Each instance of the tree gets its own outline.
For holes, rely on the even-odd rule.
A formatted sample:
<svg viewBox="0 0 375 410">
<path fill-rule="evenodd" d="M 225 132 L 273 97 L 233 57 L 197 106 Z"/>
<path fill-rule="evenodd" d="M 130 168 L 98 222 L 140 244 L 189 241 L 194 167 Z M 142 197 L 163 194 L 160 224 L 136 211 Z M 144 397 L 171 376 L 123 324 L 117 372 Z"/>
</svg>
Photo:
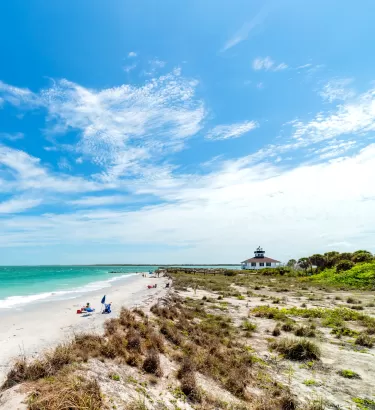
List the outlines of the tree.
<svg viewBox="0 0 375 410">
<path fill-rule="evenodd" d="M 287 266 L 292 268 L 296 266 L 295 265 L 297 264 L 297 261 L 294 259 L 290 259 L 287 263 Z"/>
<path fill-rule="evenodd" d="M 358 250 L 352 254 L 352 256 L 351 260 L 355 263 L 365 262 L 369 262 L 373 260 L 374 258 L 372 254 L 368 251 L 364 250 Z"/>
<path fill-rule="evenodd" d="M 316 266 L 318 271 L 322 271 L 326 266 L 326 259 L 323 255 L 319 254 L 314 254 L 309 258 L 311 263 L 311 264 Z"/>
<path fill-rule="evenodd" d="M 332 251 L 324 254 L 324 256 L 326 259 L 326 267 L 331 268 L 337 263 L 340 254 L 336 251 Z"/>
<path fill-rule="evenodd" d="M 298 266 L 304 270 L 306 272 L 310 265 L 310 261 L 309 258 L 303 257 L 298 260 Z"/>
<path fill-rule="evenodd" d="M 345 253 L 341 253 L 338 257 L 339 260 L 342 261 L 340 260 L 350 261 L 352 258 L 352 253 L 348 252 L 343 252 Z"/>
<path fill-rule="evenodd" d="M 338 262 L 336 266 L 336 272 L 338 273 L 342 271 L 346 271 L 351 269 L 355 264 L 350 260 L 343 260 L 339 262 Z"/>
</svg>

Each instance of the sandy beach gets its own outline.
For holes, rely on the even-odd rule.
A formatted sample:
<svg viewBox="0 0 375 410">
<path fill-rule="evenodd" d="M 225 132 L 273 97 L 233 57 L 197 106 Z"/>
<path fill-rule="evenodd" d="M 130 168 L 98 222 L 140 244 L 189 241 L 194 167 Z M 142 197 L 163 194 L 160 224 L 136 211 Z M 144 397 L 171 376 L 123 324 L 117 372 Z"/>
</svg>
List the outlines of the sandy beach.
<svg viewBox="0 0 375 410">
<path fill-rule="evenodd" d="M 117 316 L 122 306 L 130 307 L 151 305 L 166 292 L 165 285 L 167 278 L 154 278 L 150 277 L 144 278 L 140 273 L 112 283 L 110 288 L 86 293 L 83 297 L 81 296 L 67 300 L 41 302 L 27 305 L 18 309 L 0 311 L 1 326 L 0 331 L 0 383 L 3 381 L 13 361 L 20 355 L 24 355 L 28 358 L 33 358 L 43 351 L 59 343 L 70 339 L 74 334 L 82 332 L 102 332 L 103 324 L 106 319 Z M 97 310 L 89 316 L 78 315 L 75 311 L 87 302 L 91 302 L 92 307 Z M 100 302 L 104 294 L 108 295 L 105 300 L 112 303 L 112 312 L 109 316 L 100 313 L 101 307 Z M 158 288 L 147 289 L 147 285 L 157 283 Z"/>
</svg>

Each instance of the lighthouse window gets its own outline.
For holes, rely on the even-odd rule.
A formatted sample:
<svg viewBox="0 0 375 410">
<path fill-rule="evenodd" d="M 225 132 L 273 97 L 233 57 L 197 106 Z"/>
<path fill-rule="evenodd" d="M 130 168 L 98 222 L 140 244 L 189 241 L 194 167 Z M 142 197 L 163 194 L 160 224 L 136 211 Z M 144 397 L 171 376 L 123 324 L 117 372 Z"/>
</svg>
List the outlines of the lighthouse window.
<svg viewBox="0 0 375 410">
<path fill-rule="evenodd" d="M 254 263 L 253 261 L 251 264 L 252 267 L 255 267 L 256 265 L 255 261 Z"/>
<path fill-rule="evenodd" d="M 264 266 L 264 263 L 262 262 L 261 261 L 260 266 Z"/>
<path fill-rule="evenodd" d="M 266 266 L 271 266 L 271 264 L 272 263 L 268 262 L 267 261 Z"/>
</svg>

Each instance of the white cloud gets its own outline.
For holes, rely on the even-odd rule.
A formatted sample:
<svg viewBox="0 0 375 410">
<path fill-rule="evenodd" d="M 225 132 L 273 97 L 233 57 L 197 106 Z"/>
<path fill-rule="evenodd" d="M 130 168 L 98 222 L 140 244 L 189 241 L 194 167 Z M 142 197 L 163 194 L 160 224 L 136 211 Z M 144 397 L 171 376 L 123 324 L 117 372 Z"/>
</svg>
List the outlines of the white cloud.
<svg viewBox="0 0 375 410">
<path fill-rule="evenodd" d="M 284 70 L 288 68 L 288 65 L 284 63 L 281 63 L 277 65 L 274 69 L 274 71 L 279 71 Z"/>
<path fill-rule="evenodd" d="M 15 132 L 17 133 L 0 133 L 0 139 L 3 139 L 11 141 L 16 141 L 24 138 L 24 134 L 20 132 Z"/>
<path fill-rule="evenodd" d="M 232 37 L 227 40 L 220 51 L 224 52 L 235 46 L 241 42 L 247 39 L 252 31 L 259 25 L 263 24 L 267 17 L 270 10 L 268 6 L 264 6 L 256 16 L 251 20 L 245 23 Z"/>
<path fill-rule="evenodd" d="M 258 127 L 258 123 L 254 121 L 244 121 L 246 122 L 232 124 L 228 125 L 220 125 L 215 127 L 207 134 L 206 138 L 210 140 L 223 140 L 237 138 L 246 133 Z"/>
<path fill-rule="evenodd" d="M 72 167 L 69 162 L 65 157 L 61 157 L 58 163 L 58 165 L 59 169 L 64 170 L 68 170 L 68 171 L 72 170 Z"/>
<path fill-rule="evenodd" d="M 125 85 L 101 90 L 88 89 L 67 80 L 56 81 L 51 88 L 46 89 L 35 95 L 28 91 L 14 91 L 12 86 L 2 85 L 5 90 L 13 89 L 13 96 L 22 95 L 18 101 L 14 100 L 13 104 L 19 104 L 25 93 L 31 102 L 36 101 L 48 110 L 48 119 L 53 131 L 62 134 L 69 130 L 80 130 L 80 140 L 75 149 L 78 154 L 90 159 L 104 170 L 102 174 L 106 181 L 143 172 L 145 162 L 149 165 L 171 152 L 182 149 L 185 140 L 193 136 L 201 129 L 205 111 L 202 101 L 195 97 L 196 81 L 182 77 L 180 69 L 177 69 L 166 75 L 151 79 L 142 86 Z M 154 63 L 160 66 L 165 63 L 158 60 Z"/>
<path fill-rule="evenodd" d="M 82 164 L 83 162 L 83 158 L 82 157 L 78 157 L 75 162 L 78 164 Z"/>
<path fill-rule="evenodd" d="M 33 95 L 2 86 L 7 101 L 16 105 L 43 106 L 48 112 L 48 123 L 55 132 L 79 131 L 79 143 L 71 154 L 78 155 L 76 162 L 92 161 L 100 173 L 86 178 L 72 176 L 64 172 L 52 172 L 52 166 L 22 151 L 0 145 L 0 191 L 17 195 L 0 204 L 0 213 L 16 213 L 39 205 L 42 197 L 44 206 L 48 201 L 60 201 L 66 207 L 62 213 L 45 213 L 41 215 L 13 215 L 1 218 L 0 246 L 34 246 L 72 243 L 86 245 L 90 243 L 111 244 L 159 244 L 165 246 L 182 246 L 172 255 L 176 262 L 218 262 L 217 249 L 223 262 L 236 262 L 250 256 L 253 246 L 261 243 L 272 257 L 286 259 L 322 251 L 331 244 L 347 244 L 367 248 L 375 228 L 373 217 L 373 201 L 363 199 L 375 197 L 374 177 L 375 145 L 369 145 L 359 152 L 357 148 L 368 144 L 367 134 L 375 130 L 375 89 L 344 101 L 332 111 L 319 113 L 310 119 L 292 121 L 292 137 L 283 139 L 282 143 L 265 146 L 256 153 L 233 160 L 224 160 L 222 156 L 206 162 L 205 174 L 174 174 L 174 166 L 163 162 L 167 154 L 183 147 L 184 142 L 200 130 L 206 113 L 203 103 L 196 96 L 197 81 L 184 78 L 178 70 L 167 75 L 152 79 L 142 86 L 125 85 L 103 90 L 89 89 L 65 80 L 56 82 L 52 87 Z M 235 138 L 257 126 L 252 120 L 241 123 L 214 127 L 206 137 L 213 139 Z M 283 154 L 306 148 L 316 161 L 295 165 L 301 158 L 286 167 Z M 128 202 L 128 191 L 131 202 L 143 194 L 157 197 L 158 205 L 138 206 L 130 211 L 118 205 Z M 172 261 L 169 249 L 160 251 L 157 262 Z M 231 238 L 223 249 L 223 238 Z"/>
<path fill-rule="evenodd" d="M 326 114 L 322 113 L 317 114 L 313 120 L 305 123 L 301 121 L 294 121 L 293 126 L 295 129 L 293 136 L 294 139 L 305 144 L 309 144 L 329 139 L 335 138 L 341 135 L 359 134 L 360 135 L 375 130 L 375 89 L 371 89 L 351 101 L 338 106 L 335 112 Z"/>
<path fill-rule="evenodd" d="M 270 71 L 270 70 L 275 71 L 280 71 L 285 69 L 289 67 L 285 63 L 281 63 L 275 66 L 275 62 L 268 56 L 263 58 L 261 57 L 257 57 L 253 62 L 253 69 L 257 71 L 261 70 Z"/>
<path fill-rule="evenodd" d="M 114 187 L 110 184 L 100 184 L 94 181 L 84 179 L 79 177 L 62 174 L 55 174 L 51 172 L 45 167 L 41 165 L 40 160 L 22 151 L 10 148 L 0 144 L 0 163 L 3 167 L 2 174 L 3 178 L 1 186 L 2 191 L 5 192 L 36 190 L 65 193 L 72 192 L 82 192 L 97 191 Z"/>
<path fill-rule="evenodd" d="M 309 68 L 313 65 L 310 63 L 306 63 L 308 64 L 301 65 L 296 67 L 296 69 L 302 69 Z"/>
<path fill-rule="evenodd" d="M 328 82 L 319 93 L 322 98 L 326 101 L 331 102 L 338 100 L 344 101 L 354 97 L 355 93 L 353 89 L 349 88 L 349 86 L 353 81 L 353 79 L 346 78 L 344 79 L 335 79 Z"/>
<path fill-rule="evenodd" d="M 133 70 L 137 67 L 137 64 L 132 64 L 130 65 L 124 66 L 124 71 L 128 73 Z"/>
<path fill-rule="evenodd" d="M 369 248 L 375 224 L 373 220 L 373 203 L 361 200 L 364 195 L 375 196 L 375 187 L 372 183 L 375 177 L 375 145 L 371 145 L 354 156 L 340 161 L 301 166 L 288 170 L 267 165 L 251 166 L 241 160 L 223 162 L 220 169 L 201 178 L 185 177 L 172 188 L 149 186 L 161 197 L 169 201 L 160 205 L 144 207 L 136 211 L 128 212 L 121 210 L 96 210 L 29 217 L 14 217 L 4 221 L 3 228 L 4 235 L 0 238 L 0 243 L 5 246 L 22 241 L 23 245 L 43 243 L 56 244 L 68 242 L 74 244 L 97 242 L 103 244 L 171 244 L 184 247 L 170 255 L 170 250 L 160 250 L 156 263 L 172 259 L 177 262 L 193 261 L 211 263 L 215 261 L 228 262 L 238 262 L 250 256 L 255 246 L 262 244 L 270 256 L 284 260 L 324 251 L 330 244 L 344 241 L 352 244 L 352 248 Z M 150 261 L 146 250 L 143 254 L 143 260 Z M 223 238 L 230 238 L 223 247 Z M 20 226 L 24 233 L 19 237 Z M 96 255 L 90 255 L 96 261 Z M 216 249 L 220 249 L 219 257 Z M 71 235 L 73 229 L 76 235 Z"/>
<path fill-rule="evenodd" d="M 37 96 L 32 92 L 28 89 L 20 88 L 10 85 L 0 81 L 0 90 L 1 98 L 3 102 L 7 102 L 13 105 L 18 106 L 25 104 L 29 106 L 38 106 L 40 103 Z"/>
<path fill-rule="evenodd" d="M 253 62 L 253 69 L 256 70 L 264 70 L 268 71 L 269 70 L 274 66 L 274 61 L 269 57 L 264 57 L 266 58 L 257 57 Z"/>
<path fill-rule="evenodd" d="M 352 149 L 357 145 L 357 141 L 342 141 L 332 140 L 327 143 L 324 147 L 314 150 L 313 151 L 314 156 L 318 156 L 321 159 L 328 159 L 344 155 L 348 151 Z"/>
<path fill-rule="evenodd" d="M 137 53 L 133 51 L 132 51 L 128 53 L 128 57 L 131 58 L 133 58 L 137 56 Z"/>
<path fill-rule="evenodd" d="M 69 201 L 69 203 L 76 206 L 91 207 L 107 205 L 119 204 L 127 202 L 129 202 L 130 198 L 125 196 L 119 195 L 113 195 L 109 196 L 89 196 L 74 200 Z"/>
<path fill-rule="evenodd" d="M 6 201 L 0 202 L 0 214 L 6 214 L 19 213 L 23 212 L 28 209 L 36 207 L 42 203 L 42 199 L 35 199 L 20 197 L 15 197 Z"/>
</svg>

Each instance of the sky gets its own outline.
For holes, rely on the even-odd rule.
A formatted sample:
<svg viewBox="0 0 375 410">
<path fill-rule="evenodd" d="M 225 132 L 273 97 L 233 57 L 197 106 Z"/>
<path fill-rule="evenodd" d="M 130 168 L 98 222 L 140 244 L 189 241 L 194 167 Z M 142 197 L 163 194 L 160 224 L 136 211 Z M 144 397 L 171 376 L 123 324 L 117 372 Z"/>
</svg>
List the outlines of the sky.
<svg viewBox="0 0 375 410">
<path fill-rule="evenodd" d="M 262 246 L 268 256 L 282 261 L 334 250 L 345 252 L 364 248 L 375 253 L 375 104 L 374 1 L 312 0 L 169 0 L 157 1 L 98 0 L 32 1 L 15 0 L 0 3 L 0 184 L 0 265 L 118 263 L 238 263 L 252 256 L 256 246 Z"/>
</svg>

